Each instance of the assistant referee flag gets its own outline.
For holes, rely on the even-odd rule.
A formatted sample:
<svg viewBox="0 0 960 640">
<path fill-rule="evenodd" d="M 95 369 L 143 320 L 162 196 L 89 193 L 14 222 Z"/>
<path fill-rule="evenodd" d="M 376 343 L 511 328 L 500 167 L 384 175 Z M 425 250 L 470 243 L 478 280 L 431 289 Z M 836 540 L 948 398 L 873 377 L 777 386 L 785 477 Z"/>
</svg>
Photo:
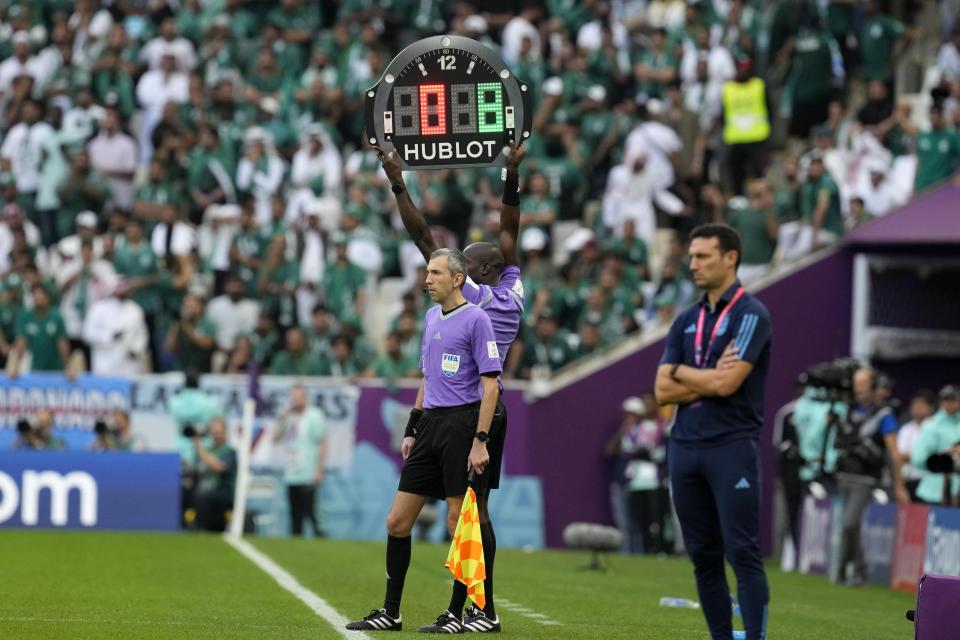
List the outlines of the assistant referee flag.
<svg viewBox="0 0 960 640">
<path fill-rule="evenodd" d="M 445 565 L 452 573 L 455 579 L 463 583 L 467 588 L 467 594 L 480 609 L 485 608 L 484 581 L 486 577 L 485 565 L 476 495 L 472 487 L 468 487 L 462 506 L 458 522 Z"/>
</svg>

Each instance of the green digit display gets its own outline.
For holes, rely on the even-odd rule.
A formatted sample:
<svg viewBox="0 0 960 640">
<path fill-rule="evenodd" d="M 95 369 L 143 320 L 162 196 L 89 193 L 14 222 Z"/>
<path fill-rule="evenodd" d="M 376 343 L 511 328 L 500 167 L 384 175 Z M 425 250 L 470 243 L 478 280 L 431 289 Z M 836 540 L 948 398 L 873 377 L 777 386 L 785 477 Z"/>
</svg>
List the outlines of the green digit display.
<svg viewBox="0 0 960 640">
<path fill-rule="evenodd" d="M 478 133 L 497 133 L 504 131 L 502 97 L 502 84 L 498 82 L 477 83 Z"/>
</svg>

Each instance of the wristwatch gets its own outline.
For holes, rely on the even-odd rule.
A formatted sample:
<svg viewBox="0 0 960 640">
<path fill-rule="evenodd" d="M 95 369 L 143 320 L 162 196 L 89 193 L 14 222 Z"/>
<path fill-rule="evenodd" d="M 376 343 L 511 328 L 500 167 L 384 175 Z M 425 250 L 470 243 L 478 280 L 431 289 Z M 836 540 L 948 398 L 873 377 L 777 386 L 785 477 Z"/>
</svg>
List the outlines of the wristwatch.
<svg viewBox="0 0 960 640">
<path fill-rule="evenodd" d="M 489 432 L 478 431 L 475 435 L 476 439 L 485 444 L 489 438 Z"/>
<path fill-rule="evenodd" d="M 392 184 L 391 187 L 392 192 L 397 195 L 401 194 L 404 190 L 403 186 L 399 184 Z"/>
</svg>

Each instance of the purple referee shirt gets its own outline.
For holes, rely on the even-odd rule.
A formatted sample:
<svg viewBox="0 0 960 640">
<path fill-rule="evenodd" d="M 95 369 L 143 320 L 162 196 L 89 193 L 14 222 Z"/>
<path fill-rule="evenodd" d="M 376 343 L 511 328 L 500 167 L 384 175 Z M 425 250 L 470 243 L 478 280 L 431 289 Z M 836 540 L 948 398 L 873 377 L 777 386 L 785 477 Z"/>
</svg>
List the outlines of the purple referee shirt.
<svg viewBox="0 0 960 640">
<path fill-rule="evenodd" d="M 517 335 L 525 305 L 524 293 L 520 277 L 521 273 L 517 265 L 507 265 L 502 272 L 498 284 L 492 287 L 488 285 L 477 284 L 468 277 L 462 289 L 463 294 L 467 301 L 481 308 L 490 318 L 496 338 L 502 369 L 509 349 Z"/>
<path fill-rule="evenodd" d="M 444 315 L 439 304 L 427 310 L 421 348 L 420 366 L 424 374 L 424 409 L 459 406 L 480 401 L 482 395 L 480 378 L 482 374 L 502 372 L 501 356 L 490 318 L 480 307 L 468 302 Z"/>
</svg>

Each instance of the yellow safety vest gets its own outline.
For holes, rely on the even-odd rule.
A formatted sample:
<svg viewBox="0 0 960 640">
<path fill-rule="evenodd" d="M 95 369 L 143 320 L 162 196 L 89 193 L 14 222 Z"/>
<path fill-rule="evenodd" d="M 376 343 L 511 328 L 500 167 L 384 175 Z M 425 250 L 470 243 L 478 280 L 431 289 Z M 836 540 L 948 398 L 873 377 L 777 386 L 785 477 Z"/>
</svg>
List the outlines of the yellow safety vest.
<svg viewBox="0 0 960 640">
<path fill-rule="evenodd" d="M 759 78 L 752 78 L 746 82 L 729 81 L 724 84 L 723 91 L 724 124 L 723 141 L 727 144 L 740 144 L 765 141 L 770 135 L 770 123 L 765 98 L 765 82 Z"/>
</svg>

